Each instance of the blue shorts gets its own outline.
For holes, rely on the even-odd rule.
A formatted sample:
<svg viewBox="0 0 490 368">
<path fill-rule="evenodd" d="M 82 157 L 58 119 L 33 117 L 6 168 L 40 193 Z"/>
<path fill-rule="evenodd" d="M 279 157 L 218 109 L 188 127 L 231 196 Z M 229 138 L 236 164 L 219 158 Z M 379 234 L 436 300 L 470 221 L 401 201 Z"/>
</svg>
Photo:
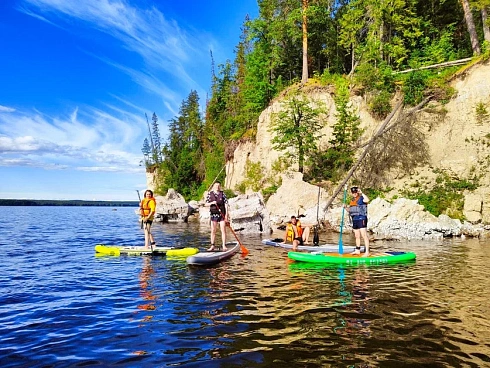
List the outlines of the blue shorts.
<svg viewBox="0 0 490 368">
<path fill-rule="evenodd" d="M 220 214 L 222 213 L 217 213 L 219 214 L 211 214 L 210 217 L 211 221 L 218 222 L 220 222 L 224 220 L 222 215 Z"/>
<path fill-rule="evenodd" d="M 352 225 L 353 229 L 358 229 L 367 228 L 367 218 L 365 219 L 361 219 L 353 220 L 353 224 Z"/>
</svg>

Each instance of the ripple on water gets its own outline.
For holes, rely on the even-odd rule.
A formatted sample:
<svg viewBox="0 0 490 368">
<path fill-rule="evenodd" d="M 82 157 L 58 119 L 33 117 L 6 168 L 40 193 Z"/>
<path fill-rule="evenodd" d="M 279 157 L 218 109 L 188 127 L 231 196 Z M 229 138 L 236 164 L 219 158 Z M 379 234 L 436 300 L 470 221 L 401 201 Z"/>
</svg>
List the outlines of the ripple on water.
<svg viewBox="0 0 490 368">
<path fill-rule="evenodd" d="M 229 261 L 212 268 L 190 268 L 181 260 L 168 260 L 163 257 L 95 257 L 93 247 L 96 243 L 136 245 L 142 242 L 142 233 L 132 208 L 63 208 L 55 212 L 68 219 L 61 228 L 58 219 L 49 208 L 0 208 L 0 216 L 14 220 L 7 226 L 0 226 L 0 245 L 4 247 L 4 257 L 0 258 L 0 325 L 2 366 L 11 367 L 125 366 L 248 367 L 477 367 L 490 366 L 490 324 L 486 317 L 490 312 L 486 294 L 490 286 L 485 263 L 490 255 L 490 245 L 477 241 L 375 243 L 376 250 L 393 249 L 417 252 L 417 261 L 409 264 L 353 268 L 309 266 L 290 262 L 284 250 L 263 246 L 259 237 L 242 237 L 250 253 L 245 259 L 237 255 Z M 153 231 L 159 245 L 198 245 L 208 241 L 208 229 L 191 224 L 155 224 Z M 26 235 L 18 238 L 18 230 Z M 346 235 L 345 243 L 353 239 Z"/>
</svg>

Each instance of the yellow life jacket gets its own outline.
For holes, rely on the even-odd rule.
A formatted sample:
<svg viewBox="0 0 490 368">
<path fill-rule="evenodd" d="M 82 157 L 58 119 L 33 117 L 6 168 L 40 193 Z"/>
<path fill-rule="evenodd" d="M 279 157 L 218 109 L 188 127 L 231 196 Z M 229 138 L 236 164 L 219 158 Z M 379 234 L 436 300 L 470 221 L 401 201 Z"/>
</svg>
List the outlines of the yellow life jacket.
<svg viewBox="0 0 490 368">
<path fill-rule="evenodd" d="M 286 241 L 293 241 L 295 237 L 294 226 L 296 226 L 297 237 L 301 237 L 303 232 L 303 230 L 301 226 L 301 222 L 298 220 L 296 223 L 296 225 L 291 224 L 293 223 L 288 223 L 286 229 L 287 234 L 286 237 Z"/>
<path fill-rule="evenodd" d="M 156 201 L 154 197 L 150 198 L 144 198 L 141 202 L 140 209 L 140 213 L 142 217 L 147 217 L 153 211 L 152 218 L 155 213 L 156 205 Z"/>
</svg>

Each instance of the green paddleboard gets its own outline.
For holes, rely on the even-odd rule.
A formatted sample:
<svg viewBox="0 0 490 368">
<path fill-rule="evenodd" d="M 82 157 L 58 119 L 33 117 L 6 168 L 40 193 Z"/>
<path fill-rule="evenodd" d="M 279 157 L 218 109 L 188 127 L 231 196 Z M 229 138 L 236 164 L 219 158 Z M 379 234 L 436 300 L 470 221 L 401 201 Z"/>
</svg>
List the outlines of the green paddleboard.
<svg viewBox="0 0 490 368">
<path fill-rule="evenodd" d="M 288 257 L 293 260 L 301 262 L 332 264 L 355 265 L 389 264 L 403 262 L 413 260 L 416 258 L 416 254 L 412 252 L 403 252 L 401 251 L 397 252 L 372 253 L 369 257 L 364 257 L 363 254 L 355 255 L 349 253 L 345 254 L 331 253 L 315 253 L 293 252 L 288 252 Z"/>
</svg>

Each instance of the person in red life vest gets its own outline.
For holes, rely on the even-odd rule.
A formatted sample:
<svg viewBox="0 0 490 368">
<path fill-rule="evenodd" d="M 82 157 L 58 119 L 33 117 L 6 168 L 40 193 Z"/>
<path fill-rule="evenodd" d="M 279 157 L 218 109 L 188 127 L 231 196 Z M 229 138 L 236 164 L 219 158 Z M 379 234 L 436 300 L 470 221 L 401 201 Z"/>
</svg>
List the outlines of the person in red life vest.
<svg viewBox="0 0 490 368">
<path fill-rule="evenodd" d="M 154 246 L 156 244 L 153 237 L 151 233 L 151 227 L 154 217 L 156 209 L 156 201 L 151 190 L 146 190 L 144 194 L 144 198 L 142 200 L 140 204 L 140 208 L 141 220 L 144 225 L 145 237 L 145 248 L 149 248 Z"/>
<path fill-rule="evenodd" d="M 295 216 L 291 216 L 291 220 L 288 223 L 286 227 L 286 232 L 284 242 L 292 242 L 293 246 L 293 251 L 297 251 L 298 245 L 303 245 L 308 242 L 310 231 L 310 227 L 308 226 L 303 227 L 300 221 Z"/>
<path fill-rule="evenodd" d="M 359 188 L 354 186 L 351 189 L 352 198 L 347 209 L 352 220 L 352 226 L 354 231 L 356 242 L 356 249 L 352 254 L 360 254 L 361 244 L 361 236 L 364 240 L 365 248 L 365 252 L 364 256 L 369 256 L 369 238 L 367 232 L 367 224 L 368 220 L 367 215 L 367 204 L 369 203 L 369 199 Z"/>
<path fill-rule="evenodd" d="M 221 183 L 217 181 L 213 184 L 212 190 L 208 193 L 205 206 L 210 206 L 211 232 L 211 246 L 208 251 L 215 251 L 215 241 L 218 224 L 221 230 L 222 244 L 222 250 L 225 251 L 227 250 L 226 243 L 226 223 L 230 221 L 229 212 L 228 200 L 225 194 L 221 189 Z"/>
</svg>

